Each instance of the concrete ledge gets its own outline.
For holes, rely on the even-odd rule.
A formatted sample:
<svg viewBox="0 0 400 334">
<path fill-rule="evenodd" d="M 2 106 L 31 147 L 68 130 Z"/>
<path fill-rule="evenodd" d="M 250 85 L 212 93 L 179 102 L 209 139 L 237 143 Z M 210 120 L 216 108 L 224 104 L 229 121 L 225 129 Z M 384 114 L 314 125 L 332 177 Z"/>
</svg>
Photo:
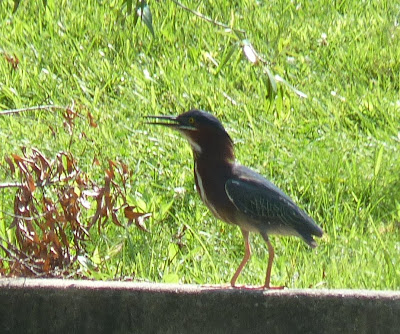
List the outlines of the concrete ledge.
<svg viewBox="0 0 400 334">
<path fill-rule="evenodd" d="M 0 333 L 7 333 L 400 333 L 400 292 L 337 290 L 296 290 L 262 291 L 227 289 L 189 285 L 176 285 L 141 283 L 63 280 L 45 279 L 0 279 Z"/>
</svg>

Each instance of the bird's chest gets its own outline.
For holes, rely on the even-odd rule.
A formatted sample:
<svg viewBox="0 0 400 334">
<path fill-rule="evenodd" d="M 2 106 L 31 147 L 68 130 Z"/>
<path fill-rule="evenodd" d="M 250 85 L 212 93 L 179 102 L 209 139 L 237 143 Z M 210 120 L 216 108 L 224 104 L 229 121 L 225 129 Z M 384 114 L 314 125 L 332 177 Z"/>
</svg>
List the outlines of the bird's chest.
<svg viewBox="0 0 400 334">
<path fill-rule="evenodd" d="M 197 192 L 198 192 L 202 200 L 216 217 L 226 222 L 231 222 L 232 204 L 227 196 L 225 189 L 226 180 L 230 177 L 230 170 L 228 167 L 221 165 L 207 165 L 200 163 L 194 163 L 194 174 Z"/>
</svg>

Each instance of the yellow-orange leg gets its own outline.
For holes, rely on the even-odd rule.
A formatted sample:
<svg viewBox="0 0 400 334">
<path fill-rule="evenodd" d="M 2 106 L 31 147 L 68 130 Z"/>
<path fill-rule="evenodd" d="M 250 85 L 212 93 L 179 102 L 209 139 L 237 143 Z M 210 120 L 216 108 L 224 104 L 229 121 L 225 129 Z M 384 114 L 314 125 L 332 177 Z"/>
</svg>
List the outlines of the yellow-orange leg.
<svg viewBox="0 0 400 334">
<path fill-rule="evenodd" d="M 272 267 L 273 262 L 275 253 L 274 254 L 274 249 L 267 235 L 262 233 L 262 236 L 266 242 L 267 243 L 269 256 L 268 262 L 268 266 L 267 268 L 265 281 L 264 288 L 267 289 L 282 289 L 285 287 L 283 286 L 271 287 L 270 284 L 270 282 Z"/>
<path fill-rule="evenodd" d="M 249 242 L 249 232 L 245 230 L 241 229 L 245 245 L 245 253 L 243 258 L 239 266 L 231 280 L 231 282 L 230 282 L 232 287 L 235 287 L 236 282 L 243 268 L 251 257 L 251 250 Z"/>
</svg>

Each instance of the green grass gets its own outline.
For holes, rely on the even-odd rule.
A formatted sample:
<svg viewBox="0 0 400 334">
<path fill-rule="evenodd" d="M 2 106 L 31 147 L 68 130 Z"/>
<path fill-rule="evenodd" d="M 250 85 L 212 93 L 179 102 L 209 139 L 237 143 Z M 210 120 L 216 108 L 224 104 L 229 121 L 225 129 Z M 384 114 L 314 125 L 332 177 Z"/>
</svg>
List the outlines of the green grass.
<svg viewBox="0 0 400 334">
<path fill-rule="evenodd" d="M 155 39 L 140 21 L 134 27 L 133 16 L 121 21 L 120 3 L 104 1 L 49 1 L 47 10 L 40 2 L 22 1 L 16 14 L 12 15 L 12 1 L 0 1 L 0 110 L 47 104 L 68 105 L 73 101 L 89 109 L 100 126 L 92 128 L 84 121 L 77 120 L 73 140 L 64 128 L 62 114 L 55 112 L 28 112 L 10 116 L 0 116 L 0 182 L 11 182 L 3 156 L 21 152 L 21 146 L 36 147 L 51 158 L 59 151 L 71 151 L 78 160 L 81 167 L 95 179 L 103 178 L 102 166 L 94 168 L 92 162 L 95 156 L 105 166 L 108 159 L 122 159 L 134 172 L 130 182 L 130 200 L 154 215 L 146 224 L 151 233 L 141 231 L 133 225 L 122 229 L 109 223 L 100 235 L 94 234 L 88 250 L 99 271 L 91 274 L 94 278 L 108 279 L 127 276 L 140 280 L 192 283 L 228 283 L 243 256 L 243 243 L 239 229 L 216 220 L 201 202 L 193 187 L 192 160 L 189 146 L 179 135 L 166 129 L 148 127 L 140 120 L 143 115 L 177 114 L 194 107 L 210 111 L 220 118 L 235 141 L 237 156 L 242 163 L 256 169 L 283 189 L 321 225 L 326 233 L 316 250 L 311 250 L 298 238 L 271 237 L 276 253 L 271 283 L 299 288 L 314 287 L 335 288 L 400 289 L 400 61 L 400 6 L 394 1 L 308 1 L 299 3 L 284 1 L 198 1 L 195 9 L 212 18 L 245 30 L 256 50 L 271 62 L 271 70 L 309 96 L 303 100 L 281 84 L 275 99 L 268 99 L 267 80 L 261 68 L 254 66 L 237 50 L 217 75 L 215 61 L 220 64 L 228 47 L 236 41 L 231 34 L 184 11 L 170 1 L 151 2 Z M 238 283 L 262 284 L 267 262 L 266 246 L 260 237 L 253 235 L 252 240 L 254 254 Z M 13 191 L 2 189 L 0 193 L 0 234 L 10 233 L 11 218 L 5 214 L 13 211 Z M 12 69 L 3 54 L 16 55 L 20 61 L 17 71 Z M 186 189 L 183 194 L 175 190 L 179 187 Z M 82 131 L 87 135 L 81 140 L 78 136 Z"/>
</svg>

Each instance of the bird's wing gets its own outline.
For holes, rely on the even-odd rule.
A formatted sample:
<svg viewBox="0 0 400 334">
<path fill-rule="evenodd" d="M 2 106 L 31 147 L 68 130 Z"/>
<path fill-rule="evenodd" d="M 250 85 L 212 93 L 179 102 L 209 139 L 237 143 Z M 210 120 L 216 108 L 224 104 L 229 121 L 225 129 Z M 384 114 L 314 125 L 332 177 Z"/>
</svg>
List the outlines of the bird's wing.
<svg viewBox="0 0 400 334">
<path fill-rule="evenodd" d="M 227 181 L 225 185 L 225 190 L 228 197 L 235 207 L 247 217 L 258 223 L 260 230 L 275 232 L 281 234 L 300 234 L 307 243 L 312 244 L 312 238 L 310 234 L 322 236 L 322 229 L 284 193 L 272 183 L 260 175 L 242 166 L 238 166 L 239 172 Z"/>
<path fill-rule="evenodd" d="M 295 224 L 296 218 L 301 218 L 296 207 L 293 203 L 287 196 L 280 192 L 276 191 L 275 187 L 269 187 L 263 184 L 261 185 L 254 181 L 235 179 L 229 179 L 225 185 L 226 192 L 229 198 L 236 208 L 254 220 L 272 220 L 290 226 Z"/>
</svg>

